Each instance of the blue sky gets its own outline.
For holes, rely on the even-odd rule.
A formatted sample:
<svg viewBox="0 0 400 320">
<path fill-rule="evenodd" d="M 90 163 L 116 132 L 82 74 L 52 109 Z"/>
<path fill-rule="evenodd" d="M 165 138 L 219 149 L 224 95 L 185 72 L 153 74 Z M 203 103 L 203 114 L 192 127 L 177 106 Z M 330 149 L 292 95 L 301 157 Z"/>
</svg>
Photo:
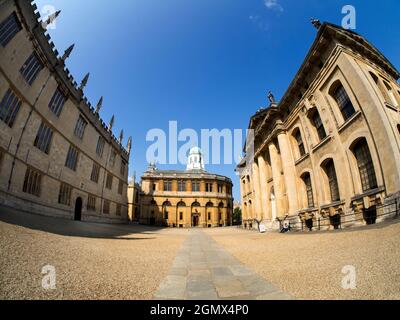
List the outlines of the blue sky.
<svg viewBox="0 0 400 320">
<path fill-rule="evenodd" d="M 357 32 L 363 35 L 385 54 L 398 70 L 400 66 L 400 48 L 398 41 L 400 26 L 400 13 L 397 0 L 374 1 L 360 0 L 345 1 L 331 0 L 142 0 L 35 0 L 39 9 L 44 15 L 45 5 L 51 5 L 62 11 L 55 29 L 49 32 L 60 53 L 73 42 L 77 45 L 67 64 L 78 83 L 88 71 L 92 74 L 85 92 L 92 104 L 96 104 L 101 95 L 105 98 L 101 116 L 107 123 L 114 113 L 116 117 L 115 134 L 124 129 L 125 137 L 133 136 L 133 152 L 130 165 L 130 176 L 135 171 L 138 178 L 147 168 L 146 151 L 151 143 L 145 141 L 149 129 L 160 128 L 167 131 L 169 121 L 178 121 L 178 129 L 192 128 L 199 132 L 203 129 L 246 129 L 251 115 L 267 104 L 266 92 L 271 89 L 278 99 L 282 96 L 296 73 L 316 35 L 316 31 L 309 22 L 310 17 L 316 17 L 323 21 L 340 24 L 343 16 L 341 12 L 343 5 L 352 4 L 357 10 Z M 231 177 L 235 185 L 234 196 L 239 199 L 238 181 L 234 171 L 235 165 L 214 165 L 206 167 L 210 171 Z M 178 165 L 161 167 L 167 169 L 184 169 Z"/>
</svg>

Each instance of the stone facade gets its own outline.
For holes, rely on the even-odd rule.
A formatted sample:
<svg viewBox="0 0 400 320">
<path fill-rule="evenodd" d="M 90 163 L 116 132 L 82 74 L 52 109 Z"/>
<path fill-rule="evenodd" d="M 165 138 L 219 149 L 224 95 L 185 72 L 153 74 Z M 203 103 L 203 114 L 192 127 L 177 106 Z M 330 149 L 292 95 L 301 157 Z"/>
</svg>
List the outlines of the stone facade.
<svg viewBox="0 0 400 320">
<path fill-rule="evenodd" d="M 206 172 L 205 170 L 191 169 L 189 168 L 204 168 L 198 148 L 192 150 L 188 163 L 188 170 L 184 171 L 168 171 L 158 170 L 155 166 L 151 166 L 143 175 L 141 185 L 142 193 L 140 201 L 141 206 L 139 223 L 163 226 L 189 228 L 194 227 L 217 227 L 230 226 L 232 223 L 233 200 L 232 195 L 232 183 L 230 179 L 226 177 Z"/>
<path fill-rule="evenodd" d="M 79 88 L 65 66 L 65 60 L 72 50 L 60 57 L 39 19 L 36 6 L 28 1 L 2 1 L 0 5 L 0 183 L 0 204 L 13 207 L 33 213 L 86 221 L 121 222 L 127 221 L 128 216 L 127 199 L 127 182 L 130 145 L 127 150 L 122 146 L 122 136 L 117 140 L 112 132 L 112 122 L 108 127 L 99 117 L 100 102 L 96 111 L 84 96 L 83 89 L 87 78 Z"/>
<path fill-rule="evenodd" d="M 301 67 L 281 101 L 277 103 L 272 94 L 269 95 L 270 105 L 259 110 L 250 120 L 249 129 L 254 129 L 254 153 L 249 143 L 245 148 L 246 156 L 237 169 L 240 173 L 241 200 L 243 215 L 243 227 L 256 228 L 261 221 L 270 229 L 279 229 L 284 220 L 291 222 L 292 226 L 315 227 L 319 222 L 324 221 L 322 229 L 331 229 L 343 226 L 370 224 L 391 216 L 399 210 L 400 172 L 400 99 L 399 72 L 378 50 L 359 35 L 328 23 L 319 26 L 317 37 Z"/>
<path fill-rule="evenodd" d="M 128 185 L 128 212 L 129 220 L 132 222 L 139 222 L 140 212 L 140 207 L 141 189 L 140 184 L 133 182 Z"/>
</svg>

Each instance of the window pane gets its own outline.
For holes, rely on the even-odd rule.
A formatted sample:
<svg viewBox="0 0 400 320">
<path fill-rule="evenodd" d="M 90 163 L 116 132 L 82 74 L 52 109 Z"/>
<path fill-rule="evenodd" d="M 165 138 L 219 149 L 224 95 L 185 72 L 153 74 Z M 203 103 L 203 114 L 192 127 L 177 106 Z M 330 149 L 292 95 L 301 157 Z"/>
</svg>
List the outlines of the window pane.
<svg viewBox="0 0 400 320">
<path fill-rule="evenodd" d="M 17 97 L 14 92 L 10 89 L 8 89 L 5 95 L 0 103 L 0 120 L 1 120 L 5 123 L 11 128 L 12 128 L 16 117 L 19 111 L 21 104 L 21 102 Z"/>
<path fill-rule="evenodd" d="M 65 104 L 66 98 L 59 88 L 57 88 L 52 98 L 49 103 L 49 109 L 58 117 L 59 117 Z"/>
<path fill-rule="evenodd" d="M 377 187 L 377 182 L 374 168 L 371 155 L 367 143 L 363 141 L 358 143 L 354 149 L 354 153 L 357 160 L 360 175 L 362 186 L 363 192 L 373 189 Z"/>
<path fill-rule="evenodd" d="M 34 52 L 27 60 L 22 67 L 21 66 L 20 72 L 29 85 L 33 85 L 32 84 L 41 70 L 43 69 L 43 66 L 39 59 Z"/>
<path fill-rule="evenodd" d="M 347 93 L 342 85 L 340 85 L 336 90 L 334 96 L 340 109 L 344 119 L 345 120 L 349 119 L 355 112 L 355 110 L 351 101 Z"/>
<path fill-rule="evenodd" d="M 5 47 L 14 37 L 22 28 L 20 23 L 17 17 L 15 12 L 14 12 L 0 24 L 0 42 L 3 47 Z"/>
<path fill-rule="evenodd" d="M 39 128 L 36 138 L 34 142 L 34 146 L 38 148 L 40 150 L 47 154 L 49 154 L 50 151 L 51 139 L 52 141 L 53 131 L 45 124 L 43 122 Z"/>
</svg>

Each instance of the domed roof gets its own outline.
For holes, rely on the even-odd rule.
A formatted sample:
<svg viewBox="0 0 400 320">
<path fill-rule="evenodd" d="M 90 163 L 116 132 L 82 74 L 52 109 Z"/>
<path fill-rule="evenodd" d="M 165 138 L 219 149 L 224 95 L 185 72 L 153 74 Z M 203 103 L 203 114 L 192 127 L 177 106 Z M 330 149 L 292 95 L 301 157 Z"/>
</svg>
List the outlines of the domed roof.
<svg viewBox="0 0 400 320">
<path fill-rule="evenodd" d="M 194 147 L 190 149 L 189 155 L 198 154 L 200 154 L 201 156 L 202 152 L 201 149 L 198 147 Z"/>
<path fill-rule="evenodd" d="M 205 169 L 203 155 L 201 149 L 198 147 L 192 147 L 189 153 L 187 165 L 187 171 L 199 170 L 204 171 Z"/>
</svg>

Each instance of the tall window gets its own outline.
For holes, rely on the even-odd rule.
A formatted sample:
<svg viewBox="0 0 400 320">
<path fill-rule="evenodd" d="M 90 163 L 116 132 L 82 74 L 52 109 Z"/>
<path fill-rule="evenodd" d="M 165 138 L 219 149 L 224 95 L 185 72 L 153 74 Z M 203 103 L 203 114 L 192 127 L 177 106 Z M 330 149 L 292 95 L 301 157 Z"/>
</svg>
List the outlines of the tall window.
<svg viewBox="0 0 400 320">
<path fill-rule="evenodd" d="M 3 149 L 0 148 L 0 171 L 1 173 L 1 169 L 4 157 L 5 157 L 5 153 Z"/>
<path fill-rule="evenodd" d="M 91 181 L 94 181 L 92 182 L 98 183 L 100 172 L 100 165 L 96 164 L 98 163 L 93 163 L 92 171 L 91 176 Z"/>
<path fill-rule="evenodd" d="M 100 136 L 98 139 L 97 147 L 96 150 L 96 154 L 100 157 L 102 157 L 104 149 L 105 144 L 105 140 Z"/>
<path fill-rule="evenodd" d="M 340 83 L 337 88 L 334 90 L 333 95 L 337 103 L 345 121 L 351 117 L 355 112 L 354 106 L 353 105 L 346 91 L 343 86 Z"/>
<path fill-rule="evenodd" d="M 172 191 L 172 181 L 164 181 L 164 191 Z"/>
<path fill-rule="evenodd" d="M 50 101 L 48 106 L 51 111 L 58 117 L 59 117 L 61 113 L 65 103 L 66 99 L 65 95 L 61 92 L 60 88 L 57 88 L 51 100 Z"/>
<path fill-rule="evenodd" d="M 23 192 L 26 193 L 39 197 L 40 197 L 41 189 L 41 183 L 42 177 L 41 173 L 35 170 L 28 167 L 26 171 L 23 187 Z"/>
<path fill-rule="evenodd" d="M 122 211 L 122 207 L 121 204 L 116 204 L 116 214 L 117 216 L 121 216 Z"/>
<path fill-rule="evenodd" d="M 185 192 L 186 190 L 186 182 L 184 181 L 178 181 L 178 191 L 181 192 Z"/>
<path fill-rule="evenodd" d="M 372 159 L 366 140 L 363 139 L 354 146 L 353 151 L 356 158 L 360 175 L 361 180 L 362 188 L 364 192 L 373 189 L 377 187 L 377 181 L 373 164 Z"/>
<path fill-rule="evenodd" d="M 15 12 L 14 12 L 9 16 L 6 19 L 0 23 L 0 42 L 3 47 L 5 47 L 14 37 L 18 32 L 22 30 L 22 27 L 19 21 Z"/>
<path fill-rule="evenodd" d="M 223 191 L 223 185 L 222 184 L 218 184 L 218 193 L 222 193 Z"/>
<path fill-rule="evenodd" d="M 200 182 L 194 181 L 192 183 L 192 192 L 199 192 L 200 190 Z"/>
<path fill-rule="evenodd" d="M 61 204 L 68 206 L 70 206 L 71 202 L 72 187 L 64 183 L 61 183 L 60 187 L 58 203 Z"/>
<path fill-rule="evenodd" d="M 302 138 L 301 133 L 299 129 L 298 128 L 294 136 L 296 140 L 298 146 L 300 157 L 304 156 L 306 152 L 305 151 L 305 147 Z"/>
<path fill-rule="evenodd" d="M 339 201 L 340 199 L 339 187 L 338 184 L 336 172 L 333 160 L 331 158 L 325 165 L 325 171 L 328 179 L 329 189 L 330 189 L 331 201 Z"/>
<path fill-rule="evenodd" d="M 125 175 L 126 169 L 126 164 L 125 160 L 122 159 L 121 162 L 120 173 L 123 177 Z"/>
<path fill-rule="evenodd" d="M 96 197 L 92 195 L 89 195 L 88 197 L 87 206 L 87 210 L 90 211 L 96 211 Z"/>
<path fill-rule="evenodd" d="M 115 150 L 114 149 L 111 151 L 110 158 L 110 166 L 113 167 L 115 166 L 116 156 L 117 154 Z"/>
<path fill-rule="evenodd" d="M 385 89 L 386 87 L 390 100 L 390 101 L 393 105 L 393 106 L 397 107 L 399 105 L 396 98 L 391 86 L 390 85 L 390 84 L 385 81 L 384 80 Z"/>
<path fill-rule="evenodd" d="M 118 192 L 121 196 L 123 192 L 123 185 L 124 185 L 122 180 L 119 180 L 118 191 Z"/>
<path fill-rule="evenodd" d="M 309 208 L 313 208 L 314 206 L 314 202 L 312 185 L 311 178 L 309 173 L 305 173 L 302 177 L 303 180 L 306 188 L 307 199 L 307 203 Z"/>
<path fill-rule="evenodd" d="M 319 139 L 322 140 L 327 137 L 326 133 L 323 123 L 319 114 L 318 111 L 315 111 L 311 118 L 313 124 L 316 129 Z"/>
<path fill-rule="evenodd" d="M 103 214 L 110 214 L 110 201 L 108 200 L 104 200 L 103 207 Z"/>
<path fill-rule="evenodd" d="M 50 147 L 53 135 L 53 130 L 52 130 L 44 123 L 43 122 L 39 128 L 37 135 L 34 142 L 34 146 L 38 148 L 40 150 L 47 154 L 49 154 L 50 150 Z"/>
<path fill-rule="evenodd" d="M 106 188 L 110 190 L 112 190 L 113 177 L 114 176 L 110 173 L 107 174 L 106 184 Z"/>
<path fill-rule="evenodd" d="M 11 89 L 8 89 L 5 95 L 0 103 L 0 120 L 1 120 L 11 128 L 12 128 L 21 105 L 21 102 L 14 93 Z"/>
<path fill-rule="evenodd" d="M 88 123 L 84 118 L 80 115 L 77 121 L 76 126 L 74 132 L 75 136 L 82 140 L 84 135 L 85 129 Z"/>
<path fill-rule="evenodd" d="M 32 85 L 39 73 L 43 68 L 43 65 L 35 53 L 33 53 L 27 60 L 21 68 L 20 71 L 23 77 L 29 85 Z"/>
<path fill-rule="evenodd" d="M 206 183 L 206 192 L 213 192 L 213 184 L 211 183 Z"/>
<path fill-rule="evenodd" d="M 78 158 L 78 150 L 74 147 L 71 145 L 68 152 L 66 161 L 65 166 L 70 169 L 74 171 L 76 171 Z"/>
</svg>

